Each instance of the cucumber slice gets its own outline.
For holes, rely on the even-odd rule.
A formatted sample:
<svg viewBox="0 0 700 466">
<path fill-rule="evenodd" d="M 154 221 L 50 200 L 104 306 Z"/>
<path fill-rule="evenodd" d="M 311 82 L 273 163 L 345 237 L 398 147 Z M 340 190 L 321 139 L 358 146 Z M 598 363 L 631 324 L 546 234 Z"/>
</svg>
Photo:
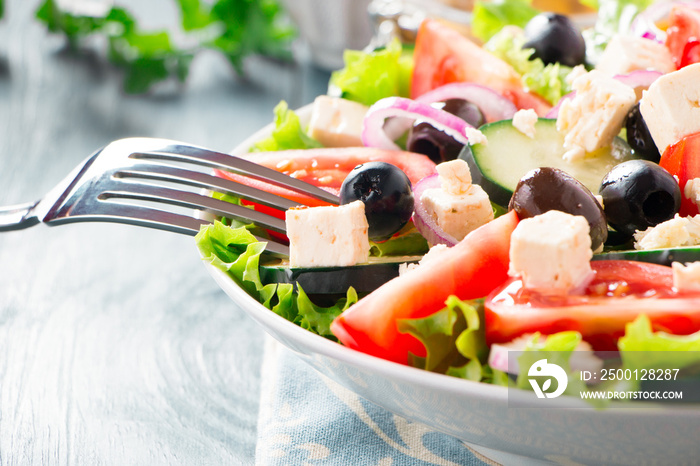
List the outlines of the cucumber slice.
<svg viewBox="0 0 700 466">
<path fill-rule="evenodd" d="M 276 283 L 284 283 L 299 284 L 308 295 L 344 295 L 351 285 L 359 295 L 367 294 L 398 275 L 399 265 L 403 263 L 416 263 L 421 257 L 411 256 L 403 256 L 401 257 L 371 257 L 369 263 L 345 267 L 290 268 L 287 261 L 281 261 L 260 265 L 260 277 L 263 284 Z"/>
<path fill-rule="evenodd" d="M 672 262 L 682 262 L 680 263 L 692 262 L 700 260 L 700 247 L 692 246 L 691 247 L 645 250 L 612 251 L 594 255 L 592 260 L 628 260 L 653 263 L 670 266 Z"/>
<path fill-rule="evenodd" d="M 556 129 L 556 119 L 540 119 L 536 124 L 536 137 L 532 139 L 522 133 L 512 125 L 512 120 L 503 120 L 484 125 L 480 129 L 487 139 L 487 144 L 466 145 L 459 157 L 469 163 L 474 183 L 479 184 L 489 194 L 491 201 L 503 206 L 507 206 L 514 190 L 522 176 L 533 169 L 545 166 L 559 168 L 578 180 L 594 193 L 598 193 L 600 183 L 607 172 L 614 166 L 633 157 L 631 149 L 624 140 L 617 138 L 611 146 L 587 155 L 583 160 L 571 162 L 565 161 L 562 157 L 566 151 L 563 146 L 564 138 Z"/>
</svg>

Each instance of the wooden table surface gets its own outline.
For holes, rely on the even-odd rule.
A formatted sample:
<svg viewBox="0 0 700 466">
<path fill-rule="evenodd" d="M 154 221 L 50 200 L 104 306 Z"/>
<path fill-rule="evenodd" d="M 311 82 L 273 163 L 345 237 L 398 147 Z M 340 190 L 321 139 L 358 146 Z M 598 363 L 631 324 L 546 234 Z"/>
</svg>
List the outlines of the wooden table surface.
<svg viewBox="0 0 700 466">
<path fill-rule="evenodd" d="M 263 332 L 220 291 L 201 264 L 192 237 L 118 224 L 82 224 L 53 227 L 41 226 L 0 234 L 0 465 L 55 464 L 248 464 L 254 460 Z M 272 107 L 283 98 L 294 108 L 307 103 L 326 89 L 328 74 L 307 64 L 283 65 L 259 59 L 247 61 L 248 79 L 236 78 L 228 63 L 213 53 L 196 57 L 185 89 L 160 92 L 150 96 L 126 96 L 120 90 L 120 74 L 98 57 L 77 56 L 64 50 L 63 38 L 51 35 L 33 18 L 39 0 L 9 0 L 0 27 L 0 206 L 37 200 L 94 150 L 115 139 L 132 136 L 149 136 L 176 139 L 225 151 L 272 119 Z M 146 18 L 168 21 L 175 18 L 171 0 L 134 1 L 118 3 L 131 6 Z"/>
</svg>

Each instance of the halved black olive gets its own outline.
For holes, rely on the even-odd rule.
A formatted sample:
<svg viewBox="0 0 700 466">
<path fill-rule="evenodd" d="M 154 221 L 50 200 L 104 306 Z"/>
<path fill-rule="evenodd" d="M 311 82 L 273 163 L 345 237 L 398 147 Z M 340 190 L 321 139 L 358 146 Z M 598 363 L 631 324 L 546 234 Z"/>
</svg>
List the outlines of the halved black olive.
<svg viewBox="0 0 700 466">
<path fill-rule="evenodd" d="M 681 192 L 677 181 L 671 174 L 657 164 L 649 161 L 640 159 L 627 161 L 617 165 L 603 178 L 599 192 L 603 198 L 604 210 L 609 224 L 618 231 L 624 234 L 633 235 L 636 230 L 644 230 L 670 219 L 679 211 L 681 200 Z"/>
</svg>

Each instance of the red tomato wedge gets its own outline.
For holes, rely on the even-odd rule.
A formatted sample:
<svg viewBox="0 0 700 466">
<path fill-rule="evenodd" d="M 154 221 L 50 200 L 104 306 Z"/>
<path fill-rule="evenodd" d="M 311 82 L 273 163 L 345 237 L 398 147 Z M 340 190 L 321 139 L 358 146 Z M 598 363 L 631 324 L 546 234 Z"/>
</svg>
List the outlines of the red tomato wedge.
<svg viewBox="0 0 700 466">
<path fill-rule="evenodd" d="M 695 133 L 684 138 L 668 147 L 662 155 L 659 164 L 671 174 L 677 177 L 681 190 L 682 196 L 681 205 L 679 213 L 682 216 L 688 216 L 697 215 L 700 211 L 696 202 L 685 196 L 685 188 L 687 181 L 700 177 L 700 133 Z"/>
<path fill-rule="evenodd" d="M 331 330 L 345 346 L 382 358 L 404 364 L 408 364 L 408 352 L 425 357 L 425 346 L 411 335 L 399 333 L 397 329 L 397 319 L 426 317 L 444 308 L 446 299 L 453 294 L 462 299 L 481 298 L 508 279 L 510 237 L 518 222 L 516 213 L 510 212 L 475 230 L 433 263 L 426 264 L 386 283 L 341 314 L 331 325 Z"/>
<path fill-rule="evenodd" d="M 337 194 L 344 179 L 353 168 L 363 163 L 374 161 L 383 161 L 397 166 L 406 173 L 413 185 L 425 177 L 435 173 L 435 164 L 425 155 L 409 152 L 360 147 L 350 148 L 326 148 L 253 153 L 246 154 L 242 157 L 264 166 L 268 167 L 310 183 Z M 327 205 L 327 203 L 266 182 L 218 170 L 217 175 L 276 194 L 283 197 L 311 205 Z"/>
<path fill-rule="evenodd" d="M 669 18 L 669 25 L 667 29 L 666 47 L 668 48 L 675 65 L 679 69 L 690 64 L 700 62 L 700 53 L 698 41 L 700 38 L 700 11 L 697 7 L 682 5 L 676 5 L 671 10 Z"/>
<path fill-rule="evenodd" d="M 414 68 L 412 79 L 411 97 L 415 98 L 430 90 L 452 82 L 471 82 L 490 87 L 513 101 L 518 108 L 533 108 L 540 116 L 544 116 L 551 108 L 550 104 L 540 97 L 525 91 L 521 84 L 519 75 L 509 64 L 487 51 L 458 32 L 435 20 L 427 19 L 422 22 L 417 35 L 414 52 Z"/>
<path fill-rule="evenodd" d="M 641 314 L 648 315 L 655 331 L 662 331 L 673 334 L 689 334 L 700 330 L 700 294 L 678 294 L 673 289 L 672 268 L 661 265 L 629 261 L 595 261 L 590 264 L 597 275 L 581 294 L 558 297 L 544 296 L 523 288 L 520 279 L 512 279 L 490 294 L 485 303 L 486 335 L 488 344 L 508 342 L 521 335 L 539 332 L 545 335 L 568 330 L 580 332 L 584 340 L 591 344 L 594 350 L 617 351 L 617 340 L 625 333 L 625 325 Z"/>
</svg>

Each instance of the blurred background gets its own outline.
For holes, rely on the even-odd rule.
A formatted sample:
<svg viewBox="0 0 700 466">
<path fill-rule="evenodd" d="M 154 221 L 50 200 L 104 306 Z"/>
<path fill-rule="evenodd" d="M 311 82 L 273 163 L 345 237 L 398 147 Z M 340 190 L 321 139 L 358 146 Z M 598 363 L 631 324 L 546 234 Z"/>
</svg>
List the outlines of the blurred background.
<svg viewBox="0 0 700 466">
<path fill-rule="evenodd" d="M 203 269 L 192 237 L 116 224 L 75 224 L 51 228 L 42 225 L 0 235 L 0 464 L 251 464 L 254 460 L 264 333 L 224 295 Z M 296 27 L 281 10 L 273 16 L 280 26 L 271 27 L 268 19 L 277 2 L 223 1 L 214 18 L 207 2 L 165 0 L 98 2 L 46 2 L 42 0 L 4 0 L 0 31 L 0 206 L 37 200 L 94 151 L 113 140 L 133 136 L 169 138 L 226 151 L 273 119 L 272 108 L 283 98 L 292 108 L 304 105 L 326 90 L 329 72 L 311 62 L 308 46 L 296 34 Z M 82 16 L 87 11 L 110 15 L 110 22 Z M 255 47 L 270 47 L 277 58 L 264 58 Z M 189 11 L 189 31 L 185 31 L 182 11 Z"/>
</svg>

